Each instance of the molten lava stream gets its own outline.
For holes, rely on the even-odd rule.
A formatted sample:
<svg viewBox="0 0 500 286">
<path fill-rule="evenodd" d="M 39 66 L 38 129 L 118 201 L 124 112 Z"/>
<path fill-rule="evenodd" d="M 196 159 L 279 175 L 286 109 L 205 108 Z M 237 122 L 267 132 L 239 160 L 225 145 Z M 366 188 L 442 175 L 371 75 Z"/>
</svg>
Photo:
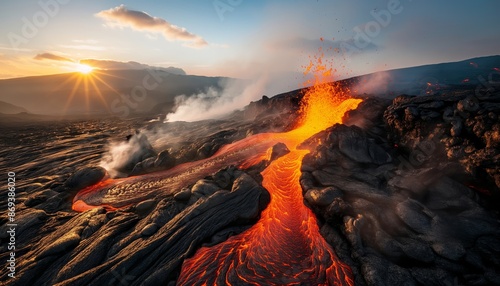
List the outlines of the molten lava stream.
<svg viewBox="0 0 500 286">
<path fill-rule="evenodd" d="M 338 260 L 332 248 L 320 234 L 315 216 L 303 203 L 302 191 L 299 183 L 301 162 L 308 150 L 298 150 L 297 146 L 306 139 L 320 131 L 339 122 L 346 111 L 356 108 L 361 100 L 355 99 L 342 100 L 332 85 L 320 87 L 313 87 L 304 97 L 305 104 L 302 113 L 301 127 L 287 133 L 269 134 L 287 145 L 291 152 L 271 163 L 263 172 L 263 185 L 271 194 L 271 201 L 268 207 L 262 212 L 260 220 L 253 226 L 241 234 L 230 238 L 224 242 L 209 248 L 203 247 L 194 256 L 184 262 L 178 282 L 179 285 L 345 285 L 353 285 L 352 274 L 349 267 Z"/>
<path fill-rule="evenodd" d="M 212 157 L 197 161 L 184 163 L 170 169 L 153 173 L 125 178 L 115 179 L 108 178 L 96 184 L 83 189 L 76 194 L 73 200 L 73 210 L 81 212 L 98 207 L 103 207 L 109 210 L 115 210 L 147 199 L 159 194 L 172 195 L 172 192 L 185 186 L 193 184 L 198 180 L 223 168 L 230 165 L 240 165 L 244 164 L 250 166 L 261 161 L 269 149 L 271 147 L 278 142 L 279 137 L 273 136 L 266 134 L 257 134 L 252 136 L 225 146 L 216 153 Z"/>
</svg>

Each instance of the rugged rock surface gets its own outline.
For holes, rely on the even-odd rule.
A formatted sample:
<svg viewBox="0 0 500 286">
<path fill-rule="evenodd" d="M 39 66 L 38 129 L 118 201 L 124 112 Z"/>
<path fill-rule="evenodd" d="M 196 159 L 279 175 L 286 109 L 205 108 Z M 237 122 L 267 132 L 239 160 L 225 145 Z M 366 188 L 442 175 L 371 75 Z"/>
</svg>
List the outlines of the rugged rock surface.
<svg viewBox="0 0 500 286">
<path fill-rule="evenodd" d="M 498 94 L 484 97 L 463 93 L 428 97 L 398 97 L 393 101 L 375 98 L 367 99 L 346 117 L 344 125 L 336 125 L 305 142 L 303 147 L 320 145 L 303 160 L 301 183 L 305 202 L 318 215 L 322 234 L 333 247 L 341 260 L 351 266 L 357 285 L 500 285 L 500 228 L 498 210 Z M 107 211 L 101 208 L 81 213 L 71 212 L 71 201 L 77 190 L 102 179 L 104 171 L 96 167 L 103 147 L 111 129 L 114 137 L 125 137 L 113 130 L 114 122 L 103 130 L 100 123 L 74 130 L 68 127 L 67 140 L 73 140 L 63 153 L 60 146 L 48 144 L 43 153 L 25 147 L 32 137 L 11 138 L 18 154 L 31 156 L 4 157 L 18 166 L 19 183 L 16 219 L 18 278 L 12 285 L 153 285 L 175 283 L 182 261 L 202 245 L 213 245 L 247 229 L 257 218 L 269 200 L 269 194 L 259 185 L 259 172 L 270 162 L 264 162 L 244 172 L 230 166 L 189 186 L 176 190 L 169 196 L 156 196 L 116 211 Z M 239 120 L 168 124 L 165 132 L 168 143 L 162 145 L 149 139 L 159 153 L 143 141 L 143 152 L 127 165 L 127 173 L 139 174 L 172 167 L 183 162 L 205 158 L 215 153 L 221 146 L 257 132 L 282 131 L 292 128 L 301 95 L 297 91 L 271 98 L 266 97 L 233 116 Z M 1 215 L 0 239 L 2 243 L 7 242 L 5 215 Z M 276 144 L 270 159 L 287 153 L 286 146 Z M 0 258 L 5 261 L 9 252 L 2 252 Z M 36 134 L 36 128 L 27 130 L 26 134 Z M 0 281 L 10 281 L 3 272 Z M 97 129 L 94 139 L 87 134 Z M 2 210 L 6 209 L 5 202 L 1 201 Z M 46 134 L 38 140 L 45 142 Z"/>
<path fill-rule="evenodd" d="M 83 168 L 77 171 L 70 177 L 65 181 L 64 186 L 71 190 L 80 190 L 84 188 L 95 184 L 102 180 L 102 179 L 106 174 L 106 170 L 101 167 L 86 167 L 88 168 Z"/>
<path fill-rule="evenodd" d="M 418 97 L 402 96 L 395 99 L 393 103 L 385 112 L 384 117 L 390 129 L 393 140 L 406 150 L 413 150 L 420 144 L 424 142 L 441 147 L 439 157 L 444 157 L 451 161 L 459 162 L 466 170 L 471 178 L 470 186 L 479 191 L 489 192 L 496 200 L 500 199 L 500 144 L 500 93 L 477 94 L 467 93 L 468 94 Z"/>
<path fill-rule="evenodd" d="M 468 95 L 439 97 L 398 97 L 392 103 L 378 99 L 369 99 L 362 103 L 356 111 L 351 112 L 345 122 L 352 126 L 336 125 L 310 139 L 305 145 L 315 142 L 322 143 L 316 150 L 304 158 L 301 181 L 305 201 L 322 221 L 321 232 L 335 249 L 340 258 L 351 266 L 356 278 L 356 285 L 492 285 L 500 282 L 500 240 L 498 208 L 492 207 L 491 194 L 477 192 L 477 184 L 485 178 L 478 175 L 477 169 L 483 168 L 491 183 L 500 166 L 496 160 L 498 149 L 493 148 L 497 143 L 494 135 L 498 121 L 489 110 L 496 110 L 495 97 L 478 99 L 472 104 Z M 465 111 L 468 115 L 455 112 L 453 120 L 446 121 L 450 108 Z M 473 133 L 474 125 L 481 122 L 484 130 Z M 457 120 L 471 121 L 475 123 L 456 124 Z M 446 142 L 459 139 L 452 147 Z M 459 152 L 454 151 L 453 146 L 460 148 Z M 495 154 L 491 158 L 485 154 Z M 466 149 L 471 151 L 467 157 Z"/>
<path fill-rule="evenodd" d="M 226 239 L 228 234 L 242 231 L 259 217 L 260 212 L 269 203 L 269 194 L 252 177 L 232 166 L 199 181 L 190 188 L 183 189 L 174 196 L 151 199 L 119 211 L 107 212 L 101 207 L 84 213 L 67 213 L 51 214 L 43 210 L 44 204 L 39 205 L 42 209 L 35 212 L 31 209 L 19 210 L 17 221 L 22 228 L 18 230 L 18 255 L 23 257 L 18 260 L 16 278 L 13 285 L 102 285 L 106 284 L 143 285 L 157 285 L 175 279 L 179 272 L 183 260 L 192 255 L 204 243 L 214 244 Z M 5 260 L 7 253 L 2 253 L 0 257 Z M 1 280 L 7 281 L 5 271 Z M 3 226 L 2 234 L 6 233 Z"/>
</svg>

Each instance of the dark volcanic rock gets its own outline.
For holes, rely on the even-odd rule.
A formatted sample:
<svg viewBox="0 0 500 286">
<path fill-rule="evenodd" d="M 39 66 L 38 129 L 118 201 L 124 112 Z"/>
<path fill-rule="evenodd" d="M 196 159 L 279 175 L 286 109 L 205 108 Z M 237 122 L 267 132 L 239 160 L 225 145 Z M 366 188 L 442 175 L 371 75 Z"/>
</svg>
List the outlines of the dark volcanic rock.
<svg viewBox="0 0 500 286">
<path fill-rule="evenodd" d="M 191 190 L 188 188 L 184 188 L 180 190 L 182 191 L 177 192 L 174 196 L 175 199 L 179 201 L 188 201 L 191 196 Z"/>
<path fill-rule="evenodd" d="M 139 203 L 133 208 L 128 208 L 136 212 L 120 211 L 106 212 L 101 208 L 78 214 L 62 223 L 55 231 L 41 237 L 33 233 L 27 237 L 23 235 L 33 224 L 29 221 L 39 221 L 41 216 L 46 215 L 43 211 L 33 212 L 26 216 L 19 213 L 19 224 L 23 226 L 18 235 L 25 242 L 31 241 L 31 247 L 26 249 L 18 262 L 17 285 L 102 285 L 124 281 L 131 285 L 158 285 L 175 279 L 185 258 L 192 255 L 203 243 L 220 241 L 232 234 L 238 233 L 244 230 L 259 217 L 260 212 L 269 202 L 269 195 L 265 189 L 247 174 L 232 167 L 216 173 L 229 179 L 226 189 L 220 188 L 216 182 L 210 179 L 200 180 L 190 188 L 183 189 L 181 192 L 199 195 L 199 199 L 189 204 L 178 202 L 171 197 L 159 200 L 153 199 Z M 4 271 L 1 280 L 6 281 L 7 277 Z M 184 201 L 189 197 L 181 197 Z"/>
<path fill-rule="evenodd" d="M 168 150 L 163 150 L 165 151 L 160 152 L 154 162 L 154 166 L 157 168 L 166 169 L 173 167 L 175 164 L 175 158 L 171 156 Z"/>
<path fill-rule="evenodd" d="M 102 179 L 106 174 L 106 170 L 101 167 L 87 167 L 77 171 L 70 177 L 65 181 L 64 185 L 68 188 L 75 190 L 79 190 L 84 188 L 95 184 L 102 180 Z"/>
<path fill-rule="evenodd" d="M 37 259 L 41 259 L 47 256 L 58 255 L 64 252 L 68 252 L 78 245 L 81 239 L 81 238 L 77 230 L 66 234 L 55 241 L 46 247 L 46 250 L 41 252 L 37 257 Z M 79 230 L 81 231 L 81 227 Z"/>
<path fill-rule="evenodd" d="M 150 157 L 136 164 L 130 173 L 130 176 L 134 176 L 168 169 L 174 167 L 176 163 L 176 159 L 172 156 L 170 154 L 168 150 L 161 151 L 156 157 Z"/>
<path fill-rule="evenodd" d="M 278 143 L 272 147 L 272 151 L 270 160 L 272 161 L 285 155 L 289 153 L 290 151 L 287 146 L 283 143 Z"/>
<path fill-rule="evenodd" d="M 151 223 L 147 225 L 142 229 L 141 234 L 144 236 L 150 236 L 157 232 L 157 231 L 159 227 L 156 223 Z"/>
<path fill-rule="evenodd" d="M 418 233 L 423 234 L 427 233 L 430 229 L 430 222 L 431 218 L 425 213 L 421 205 L 417 202 L 410 199 L 404 201 L 397 204 L 396 209 L 396 213 L 406 225 L 414 231 Z"/>
<path fill-rule="evenodd" d="M 432 244 L 432 248 L 436 253 L 437 254 L 445 258 L 452 260 L 457 260 L 464 256 L 466 252 L 462 244 L 452 241 L 447 241 L 445 242 L 441 242 Z"/>
<path fill-rule="evenodd" d="M 142 201 L 136 205 L 135 210 L 138 214 L 145 214 L 149 213 L 155 205 L 156 204 L 156 200 L 152 199 L 150 200 Z"/>
<path fill-rule="evenodd" d="M 339 147 L 340 152 L 356 162 L 361 163 L 371 163 L 372 159 L 369 153 L 368 148 L 368 142 L 366 138 L 360 134 L 360 129 L 355 127 L 353 128 L 346 129 L 340 132 L 338 141 Z M 343 128 L 340 125 L 339 128 Z"/>
<path fill-rule="evenodd" d="M 358 163 L 374 163 L 379 165 L 391 162 L 391 156 L 387 153 L 379 146 L 370 141 L 359 127 L 354 126 L 348 127 L 341 125 L 336 128 L 337 130 L 336 135 L 338 139 L 338 144 L 340 152 L 347 156 L 349 158 Z"/>
<path fill-rule="evenodd" d="M 499 92 L 486 96 L 470 94 L 417 97 L 402 96 L 395 99 L 385 112 L 384 119 L 389 128 L 392 139 L 400 146 L 408 150 L 415 149 L 420 142 L 428 141 L 437 146 L 434 158 L 446 158 L 460 162 L 471 178 L 476 178 L 470 183 L 480 190 L 484 189 L 493 190 L 493 195 L 497 201 L 500 197 L 500 171 L 498 167 L 500 162 L 500 152 L 498 147 L 500 142 L 500 120 L 498 116 L 500 113 Z M 431 112 L 440 114 L 431 121 L 427 121 L 416 115 L 423 112 Z M 413 110 L 411 117 L 407 116 L 409 107 Z"/>
<path fill-rule="evenodd" d="M 361 106 L 367 112 L 351 111 L 345 121 L 352 126 L 336 125 L 310 138 L 302 145 L 310 147 L 322 143 L 303 159 L 301 183 L 305 200 L 329 230 L 325 237 L 339 253 L 350 253 L 349 257 L 343 256 L 344 260 L 362 280 L 356 280 L 357 285 L 493 285 L 498 276 L 491 274 L 500 267 L 497 251 L 500 247 L 500 228 L 498 214 L 490 205 L 496 200 L 484 201 L 484 195 L 498 187 L 493 184 L 499 171 L 498 148 L 494 150 L 487 146 L 497 146 L 497 117 L 483 111 L 496 108 L 495 98 L 477 99 L 465 95 L 416 97 L 402 96 L 395 99 L 390 106 L 379 103 L 371 105 L 379 111 L 369 111 L 368 103 Z M 330 196 L 330 189 L 341 191 Z"/>
<path fill-rule="evenodd" d="M 309 189 L 304 196 L 304 197 L 310 204 L 318 206 L 327 206 L 331 204 L 334 200 L 335 198 L 343 196 L 342 195 L 342 191 L 333 187 L 327 187 L 329 188 L 317 189 Z"/>
<path fill-rule="evenodd" d="M 134 176 L 144 174 L 155 170 L 155 159 L 153 156 L 142 161 L 137 163 L 134 167 L 130 173 L 130 176 Z"/>
</svg>

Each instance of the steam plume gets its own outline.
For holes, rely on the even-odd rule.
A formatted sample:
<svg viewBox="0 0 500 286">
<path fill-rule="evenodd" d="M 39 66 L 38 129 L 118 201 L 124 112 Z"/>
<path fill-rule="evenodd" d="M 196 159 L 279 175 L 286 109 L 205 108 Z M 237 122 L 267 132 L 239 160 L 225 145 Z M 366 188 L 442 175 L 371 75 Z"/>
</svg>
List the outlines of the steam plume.
<svg viewBox="0 0 500 286">
<path fill-rule="evenodd" d="M 245 106 L 251 101 L 260 98 L 263 94 L 267 80 L 266 77 L 262 77 L 252 83 L 248 84 L 242 81 L 229 80 L 222 84 L 224 89 L 219 93 L 215 88 L 209 88 L 206 92 L 187 97 L 183 95 L 177 97 L 176 102 L 177 106 L 174 113 L 167 114 L 166 121 L 196 121 L 220 117 L 230 112 L 241 108 Z"/>
</svg>

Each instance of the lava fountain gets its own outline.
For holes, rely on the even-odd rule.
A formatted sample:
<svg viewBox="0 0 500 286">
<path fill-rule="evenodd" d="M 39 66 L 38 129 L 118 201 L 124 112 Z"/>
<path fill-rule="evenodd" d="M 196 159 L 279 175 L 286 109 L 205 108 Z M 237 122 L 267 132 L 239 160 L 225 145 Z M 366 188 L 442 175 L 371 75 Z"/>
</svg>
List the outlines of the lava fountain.
<svg viewBox="0 0 500 286">
<path fill-rule="evenodd" d="M 355 108 L 362 100 L 348 98 L 347 91 L 336 84 L 322 82 L 319 78 L 327 78 L 332 72 L 326 69 L 319 58 L 316 66 L 309 67 L 319 74 L 314 85 L 308 89 L 302 101 L 300 121 L 295 129 L 286 133 L 266 134 L 286 144 L 291 152 L 274 161 L 261 173 L 263 177 L 263 186 L 269 191 L 271 198 L 269 206 L 262 212 L 260 220 L 248 230 L 215 246 L 201 248 L 194 256 L 184 262 L 178 282 L 179 285 L 349 285 L 354 285 L 350 268 L 338 260 L 332 248 L 320 234 L 315 216 L 303 203 L 302 191 L 299 183 L 301 162 L 308 150 L 302 150 L 297 147 L 309 137 L 337 123 L 341 123 L 345 112 Z"/>
</svg>

